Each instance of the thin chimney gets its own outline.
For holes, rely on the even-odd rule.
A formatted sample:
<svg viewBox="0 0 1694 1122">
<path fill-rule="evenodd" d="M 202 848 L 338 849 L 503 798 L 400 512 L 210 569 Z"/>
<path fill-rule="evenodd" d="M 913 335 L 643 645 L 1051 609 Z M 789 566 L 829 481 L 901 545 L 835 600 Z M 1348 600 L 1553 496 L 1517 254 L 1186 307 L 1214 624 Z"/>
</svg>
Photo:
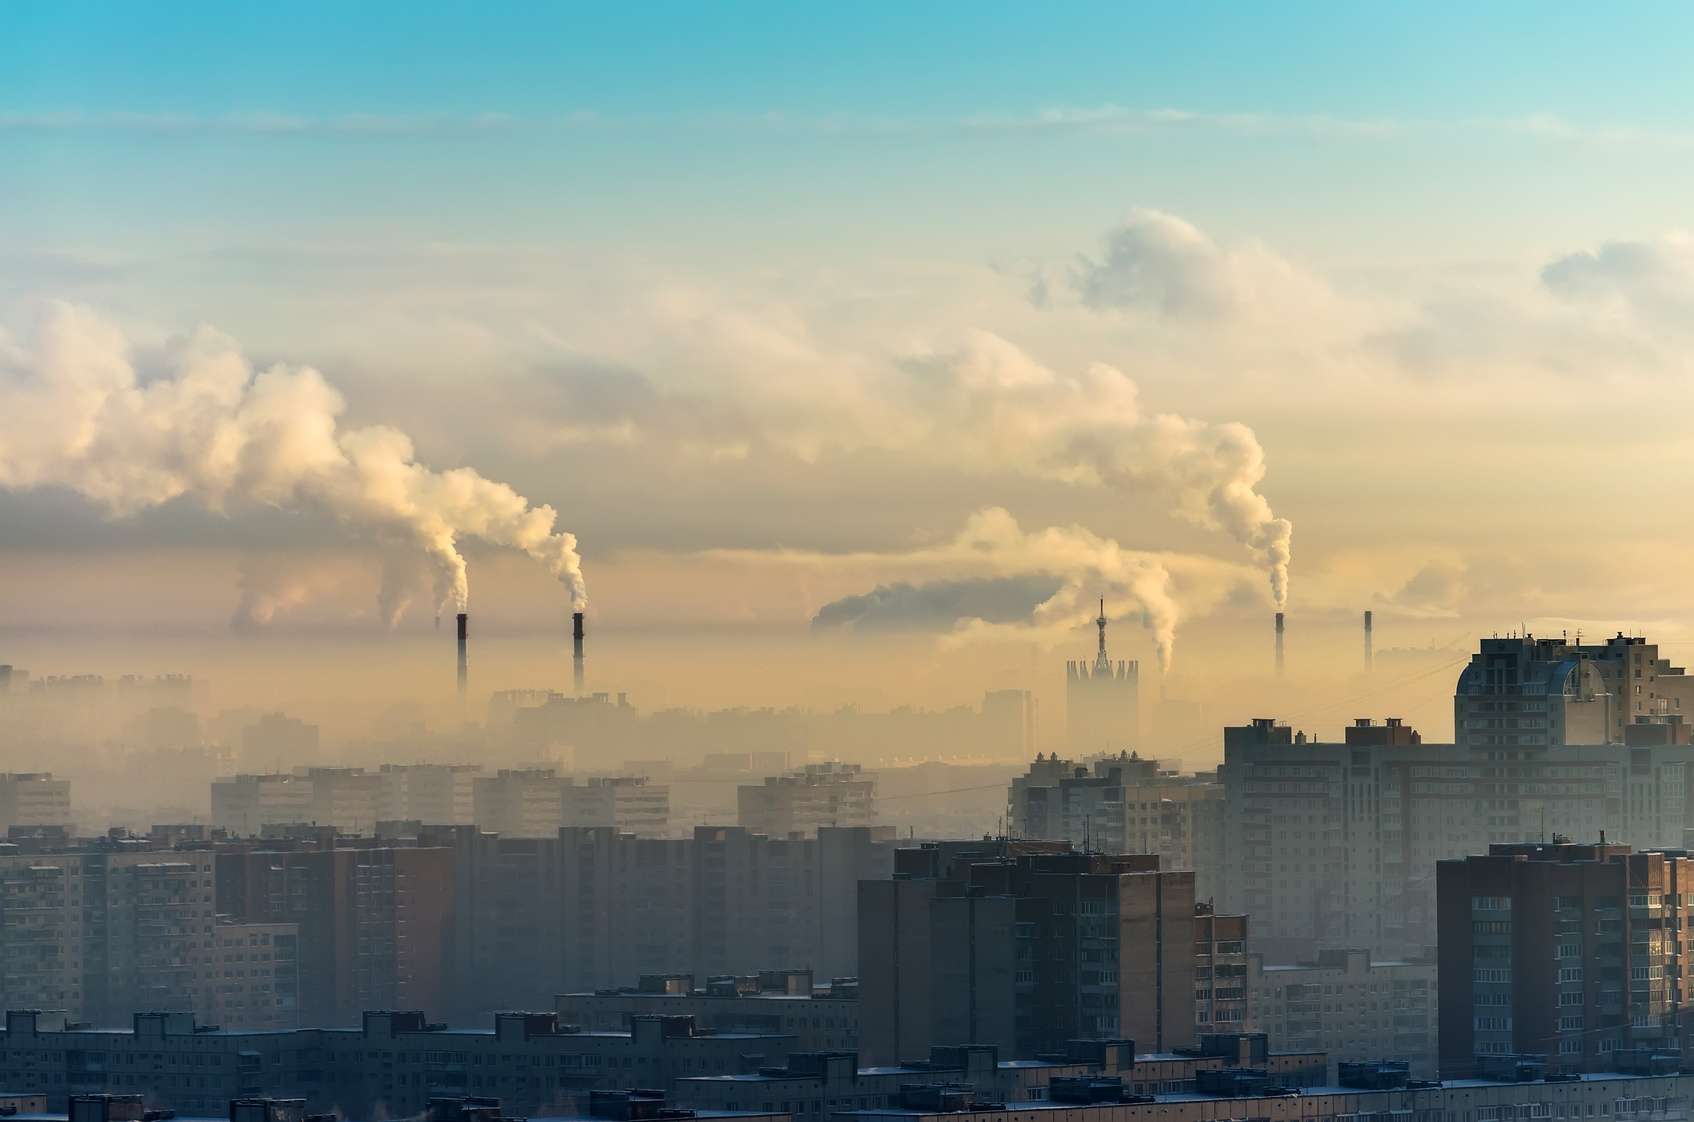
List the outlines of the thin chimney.
<svg viewBox="0 0 1694 1122">
<path fill-rule="evenodd" d="M 1373 614 L 1371 610 L 1365 610 L 1363 614 L 1363 644 L 1364 668 L 1367 673 L 1371 672 L 1374 668 L 1373 633 Z"/>
<path fill-rule="evenodd" d="M 457 630 L 457 683 L 461 699 L 466 693 L 468 677 L 468 656 L 467 649 L 468 627 L 468 613 L 460 612 L 456 616 Z"/>
<path fill-rule="evenodd" d="M 1285 618 L 1283 611 L 1277 611 L 1275 615 L 1275 671 L 1278 676 L 1283 675 L 1285 667 L 1284 644 Z"/>
<path fill-rule="evenodd" d="M 573 675 L 575 696 L 582 697 L 585 691 L 584 629 L 584 612 L 573 612 Z"/>
</svg>

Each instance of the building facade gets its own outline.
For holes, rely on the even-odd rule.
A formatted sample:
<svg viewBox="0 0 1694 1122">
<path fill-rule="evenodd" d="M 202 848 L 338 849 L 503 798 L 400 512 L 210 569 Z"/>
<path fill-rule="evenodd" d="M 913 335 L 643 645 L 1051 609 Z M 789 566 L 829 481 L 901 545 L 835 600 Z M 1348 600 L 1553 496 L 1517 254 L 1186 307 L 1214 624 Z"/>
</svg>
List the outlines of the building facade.
<svg viewBox="0 0 1694 1122">
<path fill-rule="evenodd" d="M 779 838 L 792 834 L 815 834 L 821 827 L 866 827 L 876 825 L 876 779 L 866 775 L 858 764 L 831 763 L 811 764 L 783 775 L 768 777 L 760 784 L 737 787 L 738 824 L 746 830 Z"/>
<path fill-rule="evenodd" d="M 1337 949 L 1320 952 L 1313 961 L 1286 964 L 1268 963 L 1260 953 L 1248 955 L 1249 1024 L 1285 1048 L 1326 1052 L 1333 1061 L 1364 1061 L 1391 1058 L 1408 1061 L 1412 1079 L 1433 1079 L 1437 1075 L 1438 992 L 1435 961 L 1375 961 L 1366 949 Z"/>
<path fill-rule="evenodd" d="M 1685 951 L 1681 933 L 1694 918 L 1694 862 L 1683 851 L 1635 853 L 1626 845 L 1554 843 L 1491 846 L 1487 855 L 1441 862 L 1439 870 L 1440 944 L 1440 1059 L 1443 1075 L 1465 1075 L 1489 1056 L 1538 1052 L 1559 1068 L 1576 1071 L 1611 1070 L 1623 1050 L 1681 1051 L 1687 1047 L 1694 1002 L 1694 955 Z"/>
<path fill-rule="evenodd" d="M 1061 1047 L 1069 1040 L 1132 1038 L 1160 1050 L 1193 1044 L 1195 1037 L 1196 920 L 1192 872 L 1160 872 L 1157 857 L 1084 854 L 1055 843 L 937 843 L 898 851 L 894 878 L 859 885 L 861 1052 L 878 1064 L 927 1054 L 931 1045 L 964 1041 L 994 1045 L 1009 1055 L 1029 1056 Z"/>
</svg>

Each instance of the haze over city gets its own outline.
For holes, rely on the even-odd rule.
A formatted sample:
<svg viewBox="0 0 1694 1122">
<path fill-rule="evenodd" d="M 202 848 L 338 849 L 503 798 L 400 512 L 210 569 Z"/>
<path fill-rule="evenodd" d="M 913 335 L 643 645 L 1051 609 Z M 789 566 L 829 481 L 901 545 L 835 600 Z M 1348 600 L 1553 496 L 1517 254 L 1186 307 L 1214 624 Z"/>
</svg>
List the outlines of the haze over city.
<svg viewBox="0 0 1694 1122">
<path fill-rule="evenodd" d="M 1685 73 L 1694 9 L 1665 3 L 1188 4 L 121 4 L 24 0 L 0 6 L 0 1010 L 0 1113 L 88 1122 L 210 1116 L 236 1121 L 734 1118 L 743 1122 L 1009 1122 L 1012 1111 L 1077 1108 L 1092 1122 L 1418 1114 L 1414 1122 L 1686 1118 L 1694 1092 L 1694 966 L 1678 933 L 1692 908 L 1694 593 L 1681 565 L 1694 302 L 1694 87 Z"/>
</svg>

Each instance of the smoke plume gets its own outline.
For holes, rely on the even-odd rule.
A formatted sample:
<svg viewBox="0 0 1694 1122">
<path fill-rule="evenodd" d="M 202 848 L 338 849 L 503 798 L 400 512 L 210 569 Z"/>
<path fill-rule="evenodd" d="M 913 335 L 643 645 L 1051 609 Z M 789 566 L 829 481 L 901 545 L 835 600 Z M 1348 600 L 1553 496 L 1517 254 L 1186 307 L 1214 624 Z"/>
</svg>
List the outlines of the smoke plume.
<svg viewBox="0 0 1694 1122">
<path fill-rule="evenodd" d="M 173 354 L 169 369 L 154 378 L 138 374 L 124 333 L 82 308 L 51 305 L 27 347 L 0 342 L 0 487 L 12 490 L 59 486 L 74 491 L 119 518 L 184 497 L 214 512 L 267 507 L 323 513 L 359 532 L 416 549 L 431 560 L 442 605 L 465 611 L 469 596 L 466 564 L 457 544 L 464 535 L 528 553 L 564 584 L 577 611 L 587 600 L 574 535 L 555 529 L 555 512 L 466 467 L 439 471 L 418 462 L 409 436 L 385 426 L 345 428 L 339 422 L 346 403 L 314 368 L 277 365 L 256 373 L 231 340 L 208 329 L 199 330 Z M 263 616 L 266 605 L 256 602 L 252 616 Z"/>
</svg>

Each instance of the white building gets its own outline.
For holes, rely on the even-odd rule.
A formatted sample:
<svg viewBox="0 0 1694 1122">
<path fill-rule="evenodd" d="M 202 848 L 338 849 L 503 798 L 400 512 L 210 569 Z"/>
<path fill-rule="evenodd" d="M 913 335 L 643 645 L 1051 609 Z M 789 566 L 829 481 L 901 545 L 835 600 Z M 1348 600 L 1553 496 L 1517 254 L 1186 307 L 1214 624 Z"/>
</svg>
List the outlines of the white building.
<svg viewBox="0 0 1694 1122">
<path fill-rule="evenodd" d="M 70 780 L 56 778 L 50 773 L 0 773 L 0 837 L 12 826 L 68 826 L 72 824 L 70 787 Z"/>
<path fill-rule="evenodd" d="M 238 836 L 257 836 L 265 826 L 300 823 L 312 821 L 312 782 L 303 776 L 282 773 L 246 774 L 214 780 L 211 785 L 211 823 Z"/>
<path fill-rule="evenodd" d="M 432 825 L 464 825 L 475 823 L 474 784 L 483 771 L 477 764 L 391 764 L 382 766 L 380 773 L 379 818 L 385 821 L 415 821 Z"/>
<path fill-rule="evenodd" d="M 670 823 L 670 788 L 639 776 L 615 776 L 611 777 L 591 777 L 581 785 L 568 781 L 561 787 L 562 807 L 562 824 L 568 826 L 606 826 L 645 837 L 662 837 L 668 834 Z"/>
</svg>

